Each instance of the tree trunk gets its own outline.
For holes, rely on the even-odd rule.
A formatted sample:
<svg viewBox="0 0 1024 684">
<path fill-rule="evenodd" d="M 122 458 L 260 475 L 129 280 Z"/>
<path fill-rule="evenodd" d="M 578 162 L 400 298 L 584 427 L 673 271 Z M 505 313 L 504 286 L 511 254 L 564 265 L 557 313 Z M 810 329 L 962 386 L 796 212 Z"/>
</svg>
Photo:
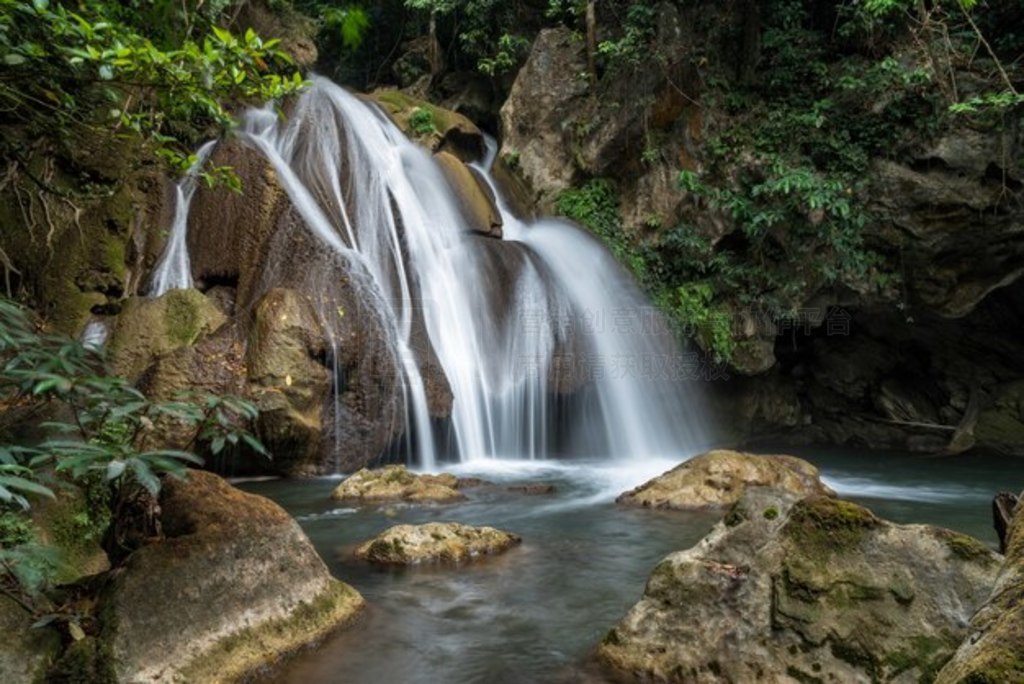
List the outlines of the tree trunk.
<svg viewBox="0 0 1024 684">
<path fill-rule="evenodd" d="M 430 64 L 430 73 L 432 81 L 441 70 L 440 59 L 440 47 L 437 40 L 436 33 L 436 11 L 431 11 L 429 18 L 429 46 L 428 57 Z"/>
</svg>

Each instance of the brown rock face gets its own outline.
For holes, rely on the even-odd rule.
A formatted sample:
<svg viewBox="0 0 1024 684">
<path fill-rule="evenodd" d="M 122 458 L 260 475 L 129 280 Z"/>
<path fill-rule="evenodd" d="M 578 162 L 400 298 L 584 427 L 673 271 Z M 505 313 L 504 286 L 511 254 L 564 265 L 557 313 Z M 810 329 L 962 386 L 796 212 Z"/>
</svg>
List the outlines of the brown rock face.
<svg viewBox="0 0 1024 684">
<path fill-rule="evenodd" d="M 391 565 L 413 565 L 432 562 L 457 563 L 468 561 L 483 556 L 501 553 L 522 542 L 520 536 L 488 527 L 473 527 L 451 522 L 437 522 L 420 525 L 400 525 L 390 528 L 373 539 L 359 546 L 356 552 L 356 556 L 376 564 Z"/>
<path fill-rule="evenodd" d="M 693 458 L 670 471 L 618 497 L 617 503 L 646 507 L 678 509 L 682 510 L 731 505 L 737 502 L 748 487 L 769 487 L 798 496 L 819 495 L 834 495 L 832 491 L 821 482 L 818 470 L 808 462 L 792 456 L 778 455 L 767 456 L 724 450 L 715 450 Z"/>
<path fill-rule="evenodd" d="M 751 488 L 709 535 L 691 549 L 668 555 L 653 571 L 642 598 L 606 636 L 597 651 L 597 660 L 624 681 L 732 682 L 775 681 L 897 682 L 930 681 L 967 633 L 966 621 L 986 596 L 998 570 L 999 557 L 976 540 L 936 527 L 889 524 L 857 505 L 830 497 L 814 496 L 803 499 L 779 490 Z"/>
<path fill-rule="evenodd" d="M 162 521 L 166 539 L 141 548 L 132 555 L 105 598 L 111 617 L 102 636 L 109 644 L 117 677 L 123 681 L 232 681 L 350 621 L 363 605 L 363 599 L 351 588 L 333 578 L 298 525 L 283 509 L 266 499 L 240 492 L 215 475 L 196 471 L 184 481 L 168 481 L 161 495 Z"/>
<path fill-rule="evenodd" d="M 462 212 L 471 231 L 490 237 L 501 238 L 502 220 L 495 203 L 493 194 L 476 172 L 451 153 L 443 152 L 436 153 L 434 157 L 454 191 Z"/>
<path fill-rule="evenodd" d="M 529 58 L 517 76 L 508 98 L 501 109 L 502 141 L 501 156 L 507 160 L 515 160 L 518 172 L 531 188 L 538 203 L 543 209 L 550 209 L 558 193 L 572 185 L 580 174 L 573 161 L 565 127 L 568 112 L 575 108 L 587 90 L 587 81 L 579 76 L 587 71 L 583 42 L 574 37 L 570 29 L 543 29 L 537 36 Z"/>
</svg>

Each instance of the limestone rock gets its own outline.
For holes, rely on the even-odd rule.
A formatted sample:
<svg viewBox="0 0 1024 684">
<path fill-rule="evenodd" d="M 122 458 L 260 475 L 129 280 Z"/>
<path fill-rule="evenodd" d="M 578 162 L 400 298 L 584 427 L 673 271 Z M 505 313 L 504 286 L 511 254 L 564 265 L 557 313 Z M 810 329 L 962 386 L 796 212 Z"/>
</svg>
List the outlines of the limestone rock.
<svg viewBox="0 0 1024 684">
<path fill-rule="evenodd" d="M 365 468 L 353 474 L 341 482 L 331 495 L 333 499 L 366 503 L 378 503 L 398 501 L 447 503 L 465 499 L 464 495 L 458 491 L 460 484 L 457 477 L 449 473 L 435 474 L 413 474 L 403 465 L 390 465 L 381 469 L 371 470 Z"/>
<path fill-rule="evenodd" d="M 473 527 L 451 522 L 435 522 L 421 525 L 400 525 L 390 528 L 373 539 L 359 546 L 356 552 L 357 557 L 379 564 L 411 565 L 429 562 L 457 563 L 467 561 L 482 555 L 498 554 L 521 542 L 520 536 L 488 527 Z"/>
<path fill-rule="evenodd" d="M 799 496 L 835 494 L 821 480 L 817 468 L 802 459 L 783 455 L 759 455 L 719 449 L 711 451 L 696 457 L 618 497 L 617 503 L 657 508 L 690 509 L 731 505 L 738 501 L 748 487 L 772 487 Z"/>
<path fill-rule="evenodd" d="M 194 344 L 200 337 L 212 333 L 225 323 L 226 318 L 216 305 L 197 290 L 171 290 L 159 298 L 133 298 L 126 302 L 112 329 L 108 346 L 111 369 L 117 374 L 135 381 L 157 358 L 180 348 Z"/>
<path fill-rule="evenodd" d="M 168 480 L 161 493 L 162 523 L 167 538 L 134 551 L 103 600 L 109 615 L 103 633 L 119 680 L 157 682 L 198 681 L 234 681 L 288 652 L 318 639 L 354 618 L 364 601 L 354 589 L 334 579 L 296 522 L 277 505 L 261 497 L 243 493 L 213 474 L 193 470 L 185 481 Z"/>
<path fill-rule="evenodd" d="M 452 188 L 467 223 L 472 231 L 489 237 L 501 238 L 502 219 L 496 205 L 494 195 L 475 171 L 449 152 L 439 152 L 434 157 Z"/>
<path fill-rule="evenodd" d="M 485 150 L 484 138 L 479 128 L 463 115 L 442 108 L 398 90 L 388 89 L 380 89 L 365 96 L 371 101 L 376 103 L 407 136 L 421 143 L 433 152 L 447 152 L 465 162 L 477 161 L 483 158 Z M 430 130 L 422 129 L 418 130 L 413 121 L 414 116 L 423 116 L 421 112 L 429 115 Z"/>
<path fill-rule="evenodd" d="M 935 681 L 939 684 L 968 684 L 974 682 L 1024 682 L 1024 506 L 1018 505 L 1009 532 L 1005 562 L 989 599 L 972 618 L 968 635 L 952 659 L 941 671 Z"/>
<path fill-rule="evenodd" d="M 6 684 L 32 684 L 41 680 L 41 676 L 60 651 L 60 638 L 56 631 L 49 628 L 32 629 L 34 618 L 26 611 L 6 596 L 0 595 L 0 633 L 3 637 L 0 641 L 0 680 Z"/>
<path fill-rule="evenodd" d="M 567 28 L 543 29 L 536 38 L 529 57 L 519 73 L 501 110 L 502 138 L 502 158 L 517 160 L 518 172 L 531 188 L 542 207 L 550 208 L 559 192 L 571 186 L 579 174 L 573 160 L 567 132 L 564 126 L 567 114 L 587 91 L 586 64 L 584 43 Z"/>
<path fill-rule="evenodd" d="M 965 636 L 967 621 L 988 593 L 999 567 L 999 556 L 974 539 L 945 530 L 921 525 L 900 526 L 881 520 L 856 504 L 825 496 L 799 497 L 776 490 L 752 487 L 708 536 L 691 549 L 671 554 L 654 569 L 641 599 L 606 637 L 597 652 L 598 661 L 628 681 L 745 682 L 752 681 L 929 682 Z"/>
</svg>

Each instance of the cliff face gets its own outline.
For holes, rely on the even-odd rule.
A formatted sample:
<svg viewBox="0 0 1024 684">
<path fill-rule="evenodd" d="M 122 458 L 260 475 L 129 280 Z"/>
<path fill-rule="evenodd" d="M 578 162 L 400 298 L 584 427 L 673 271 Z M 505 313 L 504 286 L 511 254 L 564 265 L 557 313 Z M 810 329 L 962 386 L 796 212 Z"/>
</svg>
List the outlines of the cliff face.
<svg viewBox="0 0 1024 684">
<path fill-rule="evenodd" d="M 899 34 L 883 47 L 827 42 L 838 54 L 807 51 L 822 74 L 803 73 L 775 43 L 780 33 L 753 2 L 703 13 L 664 2 L 657 6 L 649 43 L 637 61 L 614 63 L 588 76 L 585 42 L 566 29 L 542 30 L 502 109 L 503 159 L 512 162 L 544 211 L 564 209 L 559 199 L 597 179 L 610 180 L 617 193 L 619 227 L 611 240 L 639 262 L 638 275 L 663 303 L 694 319 L 692 311 L 679 306 L 675 289 L 695 281 L 708 283 L 712 308 L 707 317 L 725 322 L 727 380 L 712 387 L 738 439 L 767 436 L 928 451 L 960 451 L 973 447 L 1023 454 L 1022 364 L 1015 350 L 1023 315 L 1017 282 L 1024 270 L 1024 173 L 1021 168 L 1024 139 L 1019 112 L 1011 109 L 996 115 L 951 115 L 942 82 Z M 962 100 L 985 89 L 986 64 L 950 59 L 946 65 Z M 718 354 L 702 320 L 694 325 L 699 345 Z M 902 79 L 895 85 L 876 70 L 898 69 Z M 804 36 L 819 18 L 805 16 Z"/>
</svg>

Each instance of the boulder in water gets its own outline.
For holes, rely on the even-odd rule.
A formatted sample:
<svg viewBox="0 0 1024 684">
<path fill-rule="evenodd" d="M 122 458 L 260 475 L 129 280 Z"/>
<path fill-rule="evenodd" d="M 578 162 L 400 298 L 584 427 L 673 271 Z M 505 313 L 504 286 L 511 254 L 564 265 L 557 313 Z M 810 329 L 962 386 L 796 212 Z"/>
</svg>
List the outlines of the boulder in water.
<svg viewBox="0 0 1024 684">
<path fill-rule="evenodd" d="M 471 231 L 490 237 L 501 238 L 503 221 L 497 207 L 493 193 L 483 180 L 469 167 L 454 155 L 448 152 L 439 152 L 434 157 L 454 192 L 463 215 Z"/>
<path fill-rule="evenodd" d="M 822 483 L 817 468 L 802 459 L 784 455 L 759 455 L 719 449 L 698 456 L 618 497 L 617 503 L 637 506 L 686 510 L 734 504 L 749 486 L 772 487 L 800 496 L 816 494 L 833 495 L 832 490 Z"/>
<path fill-rule="evenodd" d="M 213 474 L 193 470 L 185 481 L 167 480 L 160 498 L 164 539 L 135 551 L 104 598 L 104 624 L 98 653 L 109 653 L 118 681 L 234 681 L 286 653 L 318 639 L 352 619 L 363 606 L 363 598 L 351 587 L 334 579 L 296 522 L 279 506 L 261 497 L 241 492 Z"/>
<path fill-rule="evenodd" d="M 520 536 L 490 527 L 474 527 L 452 522 L 436 522 L 420 525 L 400 525 L 390 528 L 373 539 L 359 546 L 355 552 L 358 557 L 377 564 L 406 565 L 435 562 L 460 563 L 480 556 L 498 554 L 521 542 Z"/>
<path fill-rule="evenodd" d="M 860 506 L 831 497 L 815 496 L 797 500 L 799 495 L 765 488 L 749 488 L 723 521 L 692 549 L 671 554 L 655 567 L 641 599 L 606 637 L 596 653 L 601 664 L 631 681 L 845 681 L 930 681 L 967 634 L 967 621 L 988 594 L 999 568 L 999 556 L 977 541 L 950 531 L 923 525 L 896 525 L 880 519 Z"/>
<path fill-rule="evenodd" d="M 465 162 L 481 160 L 485 152 L 484 138 L 479 128 L 463 115 L 442 108 L 398 90 L 390 89 L 381 89 L 366 95 L 367 99 L 377 104 L 407 136 L 422 143 L 432 151 L 448 152 Z"/>
<path fill-rule="evenodd" d="M 346 478 L 331 494 L 332 499 L 354 502 L 373 503 L 404 501 L 423 503 L 428 502 L 444 503 L 462 500 L 466 498 L 458 489 L 460 481 L 454 475 L 446 473 L 438 474 L 416 474 L 411 472 L 403 465 L 391 465 L 377 470 L 363 469 Z"/>
</svg>

